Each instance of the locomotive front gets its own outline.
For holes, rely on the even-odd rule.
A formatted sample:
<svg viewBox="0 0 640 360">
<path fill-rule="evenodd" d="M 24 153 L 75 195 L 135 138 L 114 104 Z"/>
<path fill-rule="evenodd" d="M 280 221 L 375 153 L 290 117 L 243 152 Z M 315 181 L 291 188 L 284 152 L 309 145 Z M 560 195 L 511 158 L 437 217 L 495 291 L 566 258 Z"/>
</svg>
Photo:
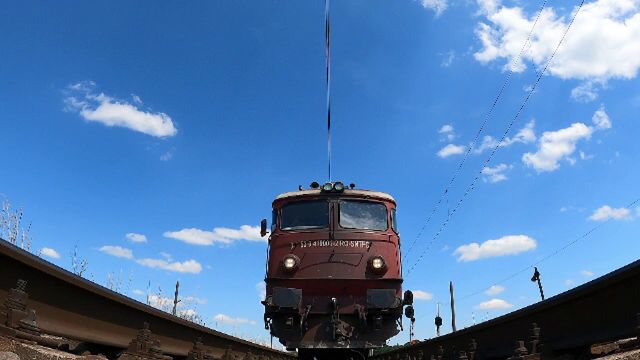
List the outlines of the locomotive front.
<svg viewBox="0 0 640 360">
<path fill-rule="evenodd" d="M 311 189 L 281 194 L 274 201 L 266 272 L 265 327 L 289 349 L 299 349 L 301 355 L 305 349 L 355 349 L 362 350 L 382 346 L 386 340 L 398 333 L 402 325 L 402 310 L 404 305 L 411 305 L 412 297 L 408 291 L 403 301 L 399 235 L 396 224 L 396 202 L 390 195 L 380 192 L 354 189 L 353 183 L 347 190 L 341 182 L 323 184 L 312 183 Z M 263 236 L 266 232 L 266 220 L 263 220 Z"/>
</svg>

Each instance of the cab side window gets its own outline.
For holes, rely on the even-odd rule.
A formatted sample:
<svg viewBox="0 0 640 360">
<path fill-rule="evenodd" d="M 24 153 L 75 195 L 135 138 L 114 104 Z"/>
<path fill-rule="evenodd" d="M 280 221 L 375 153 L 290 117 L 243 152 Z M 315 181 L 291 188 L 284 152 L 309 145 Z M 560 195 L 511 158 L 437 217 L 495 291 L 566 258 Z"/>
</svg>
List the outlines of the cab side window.
<svg viewBox="0 0 640 360">
<path fill-rule="evenodd" d="M 278 214 L 277 209 L 273 209 L 272 214 L 271 232 L 272 234 L 275 230 L 277 225 L 277 216 Z"/>
<path fill-rule="evenodd" d="M 391 210 L 391 222 L 392 228 L 397 234 L 398 232 L 396 216 L 396 210 L 397 209 L 393 208 Z"/>
</svg>

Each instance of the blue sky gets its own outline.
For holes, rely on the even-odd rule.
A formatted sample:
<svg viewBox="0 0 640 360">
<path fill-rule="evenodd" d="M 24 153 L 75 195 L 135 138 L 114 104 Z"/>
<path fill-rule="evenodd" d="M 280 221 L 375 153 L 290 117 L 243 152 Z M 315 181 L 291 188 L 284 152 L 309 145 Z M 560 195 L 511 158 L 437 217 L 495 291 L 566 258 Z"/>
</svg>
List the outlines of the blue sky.
<svg viewBox="0 0 640 360">
<path fill-rule="evenodd" d="M 2 135 L 0 194 L 23 209 L 32 225 L 34 248 L 54 263 L 69 268 L 74 247 L 89 263 L 86 276 L 104 285 L 110 276 L 123 277 L 122 291 L 143 302 L 148 294 L 171 296 L 176 279 L 181 281 L 181 293 L 190 297 L 181 310 L 197 312 L 209 325 L 237 335 L 267 341 L 259 300 L 266 246 L 254 233 L 260 218 L 269 217 L 271 201 L 278 194 L 326 178 L 326 144 L 324 65 L 324 2 L 203 2 L 180 8 L 168 3 L 12 3 L 0 15 L 0 127 Z M 423 258 L 406 278 L 405 287 L 418 291 L 416 337 L 432 337 L 436 303 L 443 303 L 444 331 L 449 331 L 448 282 L 455 282 L 459 328 L 536 302 L 539 296 L 529 270 L 486 292 L 496 282 L 537 261 L 598 225 L 598 230 L 539 265 L 546 296 L 557 294 L 637 259 L 638 208 L 627 206 L 638 197 L 640 81 L 640 1 L 587 0 L 564 43 L 505 140 L 499 140 L 554 50 L 575 9 L 560 1 L 549 1 L 519 62 L 517 58 L 542 3 L 507 1 L 407 0 L 403 1 L 333 1 L 332 9 L 333 178 L 392 194 L 398 201 L 399 224 L 405 252 L 413 242 L 468 149 L 470 153 L 454 183 L 405 261 L 406 271 L 423 252 Z M 471 144 L 509 70 L 514 72 L 477 143 Z M 433 237 L 480 170 L 482 174 L 439 236 Z M 391 342 L 406 342 L 407 330 Z M 495 147 L 497 151 L 485 169 L 484 162 Z"/>
</svg>

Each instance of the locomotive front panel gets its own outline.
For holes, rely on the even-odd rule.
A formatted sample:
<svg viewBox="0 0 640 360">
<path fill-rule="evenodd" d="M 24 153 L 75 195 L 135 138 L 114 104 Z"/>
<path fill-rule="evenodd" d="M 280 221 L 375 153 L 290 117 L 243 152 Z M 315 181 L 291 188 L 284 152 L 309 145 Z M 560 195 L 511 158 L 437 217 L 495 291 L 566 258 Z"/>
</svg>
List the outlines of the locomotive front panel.
<svg viewBox="0 0 640 360">
<path fill-rule="evenodd" d="M 265 326 L 288 348 L 354 348 L 361 349 L 382 346 L 385 341 L 399 332 L 403 304 L 400 247 L 395 216 L 395 201 L 387 194 L 371 191 L 346 189 L 341 191 L 307 190 L 280 195 L 273 203 L 273 215 L 267 263 L 267 296 L 265 300 Z"/>
</svg>

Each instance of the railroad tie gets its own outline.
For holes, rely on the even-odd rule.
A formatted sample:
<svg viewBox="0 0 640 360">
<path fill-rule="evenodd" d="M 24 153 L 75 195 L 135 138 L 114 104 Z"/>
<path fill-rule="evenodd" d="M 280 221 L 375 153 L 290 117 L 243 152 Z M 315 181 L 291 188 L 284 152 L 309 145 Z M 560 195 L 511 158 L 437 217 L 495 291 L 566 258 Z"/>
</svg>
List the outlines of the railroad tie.
<svg viewBox="0 0 640 360">
<path fill-rule="evenodd" d="M 532 323 L 531 328 L 531 334 L 529 343 L 530 347 L 530 353 L 531 355 L 540 354 L 542 351 L 542 345 L 540 341 L 540 327 L 538 327 L 537 323 Z"/>
<path fill-rule="evenodd" d="M 198 337 L 194 343 L 192 348 L 189 352 L 187 356 L 187 360 L 215 360 L 215 358 L 208 348 L 205 347 L 202 342 L 202 338 Z"/>
<path fill-rule="evenodd" d="M 57 348 L 66 343 L 58 339 L 46 337 L 42 337 L 41 329 L 38 327 L 36 314 L 35 310 L 29 308 L 27 303 L 29 296 L 26 290 L 27 282 L 22 279 L 18 279 L 15 288 L 10 289 L 1 310 L 0 317 L 0 334 L 8 337 L 30 341 L 45 346 L 53 348 Z"/>
<path fill-rule="evenodd" d="M 163 355 L 160 343 L 157 339 L 153 338 L 148 322 L 144 322 L 142 327 L 134 339 L 132 339 L 128 347 L 118 358 L 118 360 L 172 360 L 172 356 Z"/>
<path fill-rule="evenodd" d="M 473 338 L 469 342 L 467 354 L 468 360 L 474 360 L 478 345 L 477 344 L 476 340 Z"/>
</svg>

